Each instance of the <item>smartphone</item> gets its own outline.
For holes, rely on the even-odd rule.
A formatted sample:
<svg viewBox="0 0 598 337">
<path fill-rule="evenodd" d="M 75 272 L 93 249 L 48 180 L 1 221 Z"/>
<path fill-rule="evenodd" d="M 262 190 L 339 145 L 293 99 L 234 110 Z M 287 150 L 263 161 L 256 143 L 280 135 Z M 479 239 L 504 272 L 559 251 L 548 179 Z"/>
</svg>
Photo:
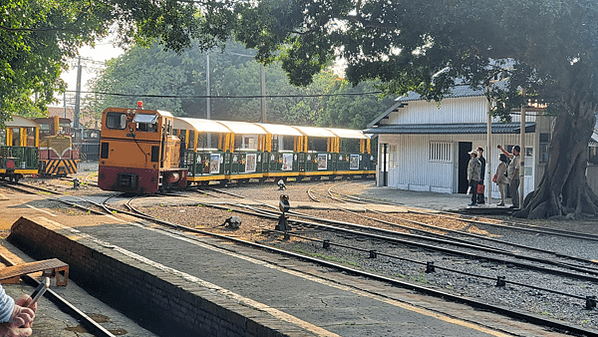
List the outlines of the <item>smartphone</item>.
<svg viewBox="0 0 598 337">
<path fill-rule="evenodd" d="M 41 281 L 39 285 L 34 291 L 31 295 L 31 301 L 28 305 L 28 307 L 32 306 L 46 291 L 49 288 L 50 284 L 50 278 L 46 277 Z"/>
</svg>

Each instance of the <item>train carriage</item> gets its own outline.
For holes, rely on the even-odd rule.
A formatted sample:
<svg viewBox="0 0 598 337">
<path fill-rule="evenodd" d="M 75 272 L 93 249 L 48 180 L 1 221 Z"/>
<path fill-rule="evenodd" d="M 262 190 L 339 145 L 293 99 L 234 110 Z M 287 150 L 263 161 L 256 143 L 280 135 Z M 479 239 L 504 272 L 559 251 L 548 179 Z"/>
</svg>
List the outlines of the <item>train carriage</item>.
<svg viewBox="0 0 598 337">
<path fill-rule="evenodd" d="M 371 146 L 370 139 L 360 131 L 356 130 L 333 128 L 326 128 L 337 136 L 332 145 L 332 152 L 336 155 L 335 170 L 334 175 L 346 177 L 360 177 L 375 174 L 375 164 L 374 159 L 371 153 Z"/>
<path fill-rule="evenodd" d="M 182 141 L 181 151 L 182 155 L 181 166 L 188 168 L 187 178 L 188 184 L 207 184 L 211 181 L 223 181 L 226 179 L 224 161 L 224 147 L 225 139 L 230 136 L 231 132 L 228 128 L 216 121 L 203 119 L 187 118 L 176 118 L 174 121 L 174 128 L 176 133 Z"/>
<path fill-rule="evenodd" d="M 334 140 L 338 137 L 330 131 L 324 128 L 301 126 L 293 126 L 297 129 L 305 136 L 299 138 L 298 144 L 299 176 L 303 178 L 307 177 L 313 180 L 319 180 L 322 176 L 333 177 L 335 174 L 337 157 L 332 155 L 333 152 Z"/>
<path fill-rule="evenodd" d="M 214 182 L 224 184 L 231 181 L 243 183 L 253 179 L 265 180 L 295 178 L 299 180 L 306 178 L 318 180 L 323 176 L 333 179 L 338 176 L 348 176 L 361 177 L 375 174 L 374 162 L 369 151 L 369 138 L 356 130 L 303 127 L 258 123 L 219 121 L 190 118 L 177 118 L 166 112 L 155 110 L 109 108 L 104 111 L 101 135 L 99 185 L 102 189 L 138 193 L 152 193 L 160 189 L 177 188 Z"/>
<path fill-rule="evenodd" d="M 298 130 L 291 126 L 276 124 L 272 124 L 256 123 L 268 133 L 264 140 L 265 161 L 264 178 L 280 178 L 284 179 L 292 177 L 300 180 L 299 173 L 298 148 L 299 139 L 305 136 Z"/>
<path fill-rule="evenodd" d="M 8 178 L 12 181 L 17 181 L 26 175 L 34 175 L 38 174 L 39 125 L 33 121 L 19 116 L 13 116 L 13 120 L 5 123 L 6 127 L 5 144 L 0 146 L 0 178 L 4 179 Z"/>
<path fill-rule="evenodd" d="M 218 122 L 227 127 L 231 132 L 225 140 L 228 140 L 228 146 L 225 142 L 224 148 L 225 152 L 224 162 L 226 178 L 229 181 L 236 180 L 240 182 L 246 182 L 253 178 L 262 179 L 264 171 L 264 144 L 263 139 L 267 134 L 265 130 L 256 124 L 243 122 L 220 121 Z"/>
<path fill-rule="evenodd" d="M 102 123 L 98 180 L 99 187 L 105 190 L 111 190 L 142 194 L 147 193 L 154 193 L 163 188 L 182 188 L 186 186 L 187 169 L 179 167 L 180 145 L 180 140 L 173 132 L 173 117 L 169 112 L 156 110 L 109 108 L 104 111 L 102 118 Z"/>
</svg>

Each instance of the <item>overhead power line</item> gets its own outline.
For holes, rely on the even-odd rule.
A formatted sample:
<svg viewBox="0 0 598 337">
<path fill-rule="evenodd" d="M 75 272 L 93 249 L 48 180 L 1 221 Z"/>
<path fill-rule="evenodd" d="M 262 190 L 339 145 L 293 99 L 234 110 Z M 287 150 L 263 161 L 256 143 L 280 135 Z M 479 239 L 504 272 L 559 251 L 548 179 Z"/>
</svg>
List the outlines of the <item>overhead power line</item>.
<svg viewBox="0 0 598 337">
<path fill-rule="evenodd" d="M 88 94 L 105 95 L 122 97 L 153 98 L 170 98 L 174 99 L 179 98 L 193 98 L 200 99 L 204 98 L 217 99 L 248 99 L 265 97 L 266 98 L 315 98 L 322 97 L 345 96 L 362 96 L 383 94 L 379 91 L 374 92 L 356 93 L 325 94 L 312 94 L 290 95 L 227 95 L 223 96 L 203 95 L 163 95 L 141 94 L 128 94 L 92 91 L 81 91 L 81 94 Z M 68 90 L 65 92 L 77 92 L 74 90 Z"/>
</svg>

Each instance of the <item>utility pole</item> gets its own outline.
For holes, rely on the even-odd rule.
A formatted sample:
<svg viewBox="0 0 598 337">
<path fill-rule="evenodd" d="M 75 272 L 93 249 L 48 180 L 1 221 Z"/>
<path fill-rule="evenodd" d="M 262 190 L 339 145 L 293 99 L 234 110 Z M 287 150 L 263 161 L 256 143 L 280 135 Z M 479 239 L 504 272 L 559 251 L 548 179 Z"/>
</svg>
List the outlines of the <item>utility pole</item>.
<svg viewBox="0 0 598 337">
<path fill-rule="evenodd" d="M 206 98 L 207 96 L 206 103 L 206 119 L 210 120 L 211 118 L 211 101 L 210 78 L 210 61 L 209 52 L 206 52 Z M 207 133 L 207 144 L 203 146 L 206 148 L 210 148 L 211 146 L 211 133 Z"/>
<path fill-rule="evenodd" d="M 77 73 L 76 92 L 75 101 L 75 105 L 73 121 L 73 126 L 75 129 L 79 129 L 80 127 L 79 117 L 80 113 L 80 106 L 81 84 L 81 57 L 79 56 L 78 60 Z"/>
<path fill-rule="evenodd" d="M 211 119 L 211 110 L 210 79 L 210 60 L 209 53 L 206 53 L 206 98 L 207 96 L 206 105 L 207 113 L 206 117 L 208 120 Z"/>
<path fill-rule="evenodd" d="M 265 67 L 260 62 L 260 67 L 261 87 L 261 117 L 260 119 L 261 123 L 266 123 L 266 97 L 265 76 Z"/>
<path fill-rule="evenodd" d="M 520 150 L 521 148 L 520 157 L 520 167 L 519 169 L 520 181 L 519 190 L 520 188 L 519 197 L 519 207 L 523 209 L 524 191 L 525 167 L 524 161 L 525 155 L 525 136 L 526 114 L 527 101 L 526 96 L 526 89 L 522 87 L 522 95 L 524 99 L 521 108 L 520 134 Z"/>
</svg>

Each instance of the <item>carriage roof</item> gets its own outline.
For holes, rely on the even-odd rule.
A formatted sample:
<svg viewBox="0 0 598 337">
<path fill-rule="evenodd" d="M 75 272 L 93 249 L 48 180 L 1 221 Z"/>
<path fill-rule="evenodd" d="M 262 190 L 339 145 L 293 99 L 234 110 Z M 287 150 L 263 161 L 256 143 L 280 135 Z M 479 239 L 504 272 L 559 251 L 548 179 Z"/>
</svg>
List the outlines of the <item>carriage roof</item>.
<svg viewBox="0 0 598 337">
<path fill-rule="evenodd" d="M 27 128 L 39 128 L 39 124 L 33 121 L 23 117 L 19 116 L 12 116 L 13 120 L 5 122 L 5 126 L 8 128 L 24 127 Z"/>
</svg>

